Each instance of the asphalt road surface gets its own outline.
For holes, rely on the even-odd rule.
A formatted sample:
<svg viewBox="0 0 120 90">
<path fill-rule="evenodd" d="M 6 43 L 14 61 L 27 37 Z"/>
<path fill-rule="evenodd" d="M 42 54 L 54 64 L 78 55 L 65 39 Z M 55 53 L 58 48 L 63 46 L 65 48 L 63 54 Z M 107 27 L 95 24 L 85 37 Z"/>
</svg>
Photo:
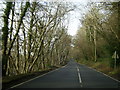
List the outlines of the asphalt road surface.
<svg viewBox="0 0 120 90">
<path fill-rule="evenodd" d="M 83 65 L 81 65 L 77 63 L 73 60 L 70 60 L 68 64 L 67 65 L 63 67 L 48 73 L 46 75 L 40 76 L 26 82 L 24 82 L 18 85 L 11 87 L 12 88 L 120 88 L 120 82 L 117 81 L 101 73 L 87 67 Z"/>
</svg>

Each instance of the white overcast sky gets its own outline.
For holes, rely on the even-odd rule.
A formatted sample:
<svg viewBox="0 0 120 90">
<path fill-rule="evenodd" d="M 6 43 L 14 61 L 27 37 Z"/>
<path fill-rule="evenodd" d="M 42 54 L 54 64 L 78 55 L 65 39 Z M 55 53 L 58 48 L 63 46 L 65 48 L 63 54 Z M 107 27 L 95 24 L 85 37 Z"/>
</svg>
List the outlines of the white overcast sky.
<svg viewBox="0 0 120 90">
<path fill-rule="evenodd" d="M 89 0 L 78 0 L 80 1 L 76 0 L 72 3 L 76 3 L 74 4 L 77 5 L 77 8 L 80 8 L 76 10 L 72 12 L 71 11 L 70 18 L 68 29 L 68 33 L 73 36 L 75 35 L 81 24 L 80 25 L 80 20 L 79 20 L 82 16 L 82 14 L 86 12 L 86 10 L 84 6 L 86 6 L 86 5 L 88 1 Z"/>
</svg>

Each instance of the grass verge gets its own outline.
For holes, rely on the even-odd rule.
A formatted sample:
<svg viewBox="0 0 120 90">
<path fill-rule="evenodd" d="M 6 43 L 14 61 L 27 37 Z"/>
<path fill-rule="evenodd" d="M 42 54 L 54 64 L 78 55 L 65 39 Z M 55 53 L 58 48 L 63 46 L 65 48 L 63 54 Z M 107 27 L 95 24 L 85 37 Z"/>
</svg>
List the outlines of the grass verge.
<svg viewBox="0 0 120 90">
<path fill-rule="evenodd" d="M 107 59 L 106 60 L 98 61 L 98 62 L 83 60 L 78 60 L 80 61 L 77 60 L 78 63 L 83 64 L 92 68 L 96 69 L 96 70 L 108 75 L 109 76 L 110 76 L 120 81 L 120 67 L 115 69 L 110 67 L 109 62 Z"/>
</svg>

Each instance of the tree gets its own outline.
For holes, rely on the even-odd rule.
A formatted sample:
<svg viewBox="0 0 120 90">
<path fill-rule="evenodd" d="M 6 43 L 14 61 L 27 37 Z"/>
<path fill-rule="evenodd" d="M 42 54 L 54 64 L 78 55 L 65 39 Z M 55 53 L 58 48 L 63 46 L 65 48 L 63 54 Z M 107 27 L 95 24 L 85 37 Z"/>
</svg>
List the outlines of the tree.
<svg viewBox="0 0 120 90">
<path fill-rule="evenodd" d="M 82 26 L 78 32 L 76 37 L 75 40 L 75 48 L 74 46 L 75 51 L 78 51 L 75 53 L 81 52 L 81 57 L 85 58 L 87 60 L 93 60 L 92 56 L 94 55 L 94 59 L 95 62 L 100 60 L 101 58 L 105 58 L 105 57 L 109 58 L 109 62 L 111 62 L 112 56 L 116 50 L 119 57 L 119 52 L 120 44 L 119 39 L 120 41 L 119 34 L 118 15 L 119 15 L 118 11 L 119 6 L 119 2 L 110 2 L 106 3 L 105 2 L 103 3 L 94 3 L 90 4 L 90 7 L 87 13 L 84 15 L 82 21 L 81 19 L 82 25 Z M 119 60 L 117 60 L 117 66 L 119 66 Z M 92 53 L 87 53 L 90 52 Z M 79 51 L 78 49 L 79 47 Z M 113 64 L 112 62 L 111 64 Z M 80 45 L 82 46 L 79 46 Z M 94 54 L 93 53 L 94 51 Z"/>
<path fill-rule="evenodd" d="M 8 38 L 8 33 L 9 35 L 8 31 L 9 31 L 8 25 L 9 21 L 8 23 L 11 7 L 12 9 L 12 2 L 7 2 L 5 11 L 4 12 L 5 16 L 4 17 L 4 27 L 2 29 L 3 34 L 2 39 L 3 37 L 3 44 L 4 48 L 3 46 L 4 51 L 3 49 L 2 62 L 2 72 L 4 77 L 6 74 L 7 68 L 7 64 L 9 57 L 11 53 L 11 49 L 12 49 L 14 43 L 19 31 L 22 21 L 22 20 L 25 15 L 27 9 L 29 5 L 29 3 L 27 2 L 25 7 L 23 13 L 21 13 L 20 19 L 16 34 L 15 35 L 12 41 L 11 40 L 11 44 L 9 48 L 7 46 Z M 7 49 L 7 47 L 8 48 L 8 52 Z"/>
<path fill-rule="evenodd" d="M 73 10 L 73 7 L 71 7 L 64 3 L 57 3 L 49 2 L 45 3 L 37 2 L 18 2 L 20 3 L 13 2 L 12 4 L 8 3 L 6 4 L 6 8 L 4 12 L 5 15 L 7 15 L 7 18 L 3 18 L 4 20 L 3 35 L 4 37 L 2 46 L 4 46 L 3 51 L 4 51 L 2 61 L 4 61 L 3 64 L 3 68 L 5 65 L 5 70 L 3 70 L 4 74 L 4 76 L 7 75 L 16 75 L 24 73 L 32 72 L 51 68 L 52 66 L 63 65 L 69 57 L 70 42 L 71 38 L 70 37 L 67 33 L 67 30 L 65 26 L 65 18 L 67 14 L 68 13 Z M 65 43 L 64 40 L 68 40 Z M 7 55 L 7 58 L 3 57 Z M 4 29 L 4 27 L 6 28 L 8 29 Z"/>
</svg>

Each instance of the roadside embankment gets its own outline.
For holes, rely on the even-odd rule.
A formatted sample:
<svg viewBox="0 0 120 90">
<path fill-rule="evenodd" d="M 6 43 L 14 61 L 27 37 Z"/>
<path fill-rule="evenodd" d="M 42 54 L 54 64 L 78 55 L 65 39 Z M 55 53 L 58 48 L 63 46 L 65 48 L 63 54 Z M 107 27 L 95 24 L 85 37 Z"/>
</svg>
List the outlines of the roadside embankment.
<svg viewBox="0 0 120 90">
<path fill-rule="evenodd" d="M 2 77 L 2 89 L 4 90 L 9 88 L 20 83 L 24 82 L 28 80 L 36 77 L 44 74 L 56 69 L 62 66 L 55 66 L 53 67 L 52 67 L 49 69 L 39 71 L 30 73 L 23 74 L 11 76 Z"/>
<path fill-rule="evenodd" d="M 115 69 L 110 67 L 109 62 L 107 60 L 95 62 L 94 61 L 80 60 L 79 59 L 78 63 L 83 64 L 89 67 L 96 69 L 96 70 L 108 75 L 109 76 L 110 76 L 120 81 L 120 67 Z"/>
</svg>

